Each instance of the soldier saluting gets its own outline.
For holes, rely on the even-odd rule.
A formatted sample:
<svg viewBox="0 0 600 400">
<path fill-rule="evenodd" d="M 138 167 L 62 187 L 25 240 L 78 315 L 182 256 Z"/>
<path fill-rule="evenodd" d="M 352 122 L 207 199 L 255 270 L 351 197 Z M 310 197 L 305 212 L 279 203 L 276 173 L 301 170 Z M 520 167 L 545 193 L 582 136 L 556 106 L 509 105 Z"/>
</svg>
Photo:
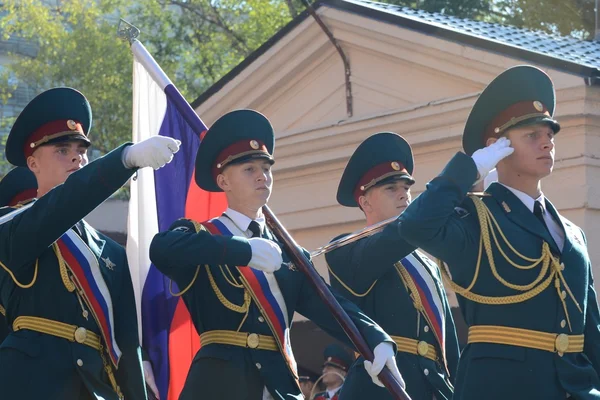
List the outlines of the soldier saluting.
<svg viewBox="0 0 600 400">
<path fill-rule="evenodd" d="M 464 152 L 457 153 L 438 177 L 429 182 L 426 189 L 400 217 L 399 233 L 407 240 L 446 262 L 452 276 L 452 286 L 459 295 L 460 308 L 469 327 L 468 344 L 461 355 L 453 399 L 574 399 L 600 399 L 600 318 L 585 237 L 581 229 L 561 215 L 542 192 L 541 180 L 551 174 L 554 166 L 555 136 L 561 127 L 554 118 L 555 94 L 553 83 L 546 73 L 532 66 L 518 66 L 506 70 L 490 83 L 477 100 L 468 118 L 463 137 Z M 484 179 L 495 166 L 498 173 L 498 181 L 487 188 L 484 197 L 468 196 L 468 191 L 476 181 Z"/>
<path fill-rule="evenodd" d="M 84 95 L 72 88 L 55 88 L 42 93 L 32 100 L 19 115 L 9 134 L 6 146 L 6 157 L 13 165 L 29 168 L 37 178 L 37 199 L 20 208 L 2 207 L 0 215 L 0 303 L 4 309 L 11 331 L 0 346 L 0 382 L 3 398 L 31 400 L 43 398 L 52 400 L 75 399 L 146 399 L 133 290 L 125 252 L 123 248 L 81 220 L 116 191 L 140 168 L 149 166 L 158 168 L 169 162 L 179 147 L 178 141 L 164 137 L 154 137 L 136 144 L 126 144 L 89 164 L 87 154 L 92 117 L 90 105 Z"/>
</svg>

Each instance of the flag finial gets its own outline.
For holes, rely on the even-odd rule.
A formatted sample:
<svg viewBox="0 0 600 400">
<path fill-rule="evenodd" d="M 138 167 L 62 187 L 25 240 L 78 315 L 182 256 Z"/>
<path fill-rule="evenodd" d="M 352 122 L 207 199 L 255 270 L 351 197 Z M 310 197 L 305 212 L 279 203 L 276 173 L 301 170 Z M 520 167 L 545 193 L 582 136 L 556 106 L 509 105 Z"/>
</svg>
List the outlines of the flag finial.
<svg viewBox="0 0 600 400">
<path fill-rule="evenodd" d="M 124 40 L 126 40 L 131 44 L 135 40 L 136 40 L 140 33 L 140 30 L 132 24 L 121 18 L 118 25 L 117 34 L 118 37 Z"/>
</svg>

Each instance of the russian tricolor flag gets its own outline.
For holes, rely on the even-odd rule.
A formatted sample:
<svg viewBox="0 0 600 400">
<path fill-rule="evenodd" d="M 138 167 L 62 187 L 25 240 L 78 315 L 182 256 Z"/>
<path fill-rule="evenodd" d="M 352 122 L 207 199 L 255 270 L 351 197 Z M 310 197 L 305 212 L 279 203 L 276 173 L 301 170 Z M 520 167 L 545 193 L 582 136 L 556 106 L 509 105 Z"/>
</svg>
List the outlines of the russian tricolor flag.
<svg viewBox="0 0 600 400">
<path fill-rule="evenodd" d="M 207 128 L 140 42 L 135 39 L 131 46 L 134 55 L 133 70 L 133 142 L 137 142 L 154 135 L 170 136 L 181 141 L 181 147 L 171 163 L 156 171 L 147 168 L 138 171 L 137 180 L 132 180 L 129 210 L 127 252 L 138 305 L 139 322 L 142 345 L 152 361 L 156 383 L 162 400 L 178 400 L 193 357 L 200 347 L 199 339 L 182 299 L 172 295 L 169 288 L 170 279 L 160 273 L 149 260 L 149 248 L 152 238 L 157 232 L 167 230 L 174 221 L 180 218 L 189 218 L 199 221 L 204 221 L 218 215 L 226 209 L 226 200 L 222 193 L 217 194 L 204 192 L 194 182 L 194 166 L 197 149 Z M 177 285 L 173 282 L 173 293 L 179 292 Z"/>
</svg>

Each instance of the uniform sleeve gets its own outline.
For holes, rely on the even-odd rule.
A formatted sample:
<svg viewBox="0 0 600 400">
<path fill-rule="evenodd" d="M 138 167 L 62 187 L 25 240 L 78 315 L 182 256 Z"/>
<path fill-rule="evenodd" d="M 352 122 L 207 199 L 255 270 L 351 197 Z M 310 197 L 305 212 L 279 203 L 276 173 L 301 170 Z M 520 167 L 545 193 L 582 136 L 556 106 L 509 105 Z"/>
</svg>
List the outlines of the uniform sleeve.
<svg viewBox="0 0 600 400">
<path fill-rule="evenodd" d="M 400 216 L 398 225 L 400 236 L 415 246 L 423 249 L 428 253 L 449 263 L 458 263 L 462 261 L 466 250 L 477 246 L 479 236 L 469 229 L 461 216 L 456 212 L 456 208 L 462 205 L 466 198 L 468 191 L 476 180 L 477 174 L 476 166 L 471 158 L 463 153 L 457 153 L 447 165 L 440 175 L 427 184 L 426 190 L 416 198 Z"/>
<path fill-rule="evenodd" d="M 220 235 L 212 235 L 209 231 L 201 230 L 196 233 L 196 228 L 192 220 L 182 219 L 173 223 L 168 231 L 158 233 L 153 239 L 150 248 L 150 259 L 161 272 L 177 281 L 181 280 L 185 282 L 189 280 L 190 273 L 194 273 L 199 265 L 247 265 L 252 256 L 250 244 L 246 238 L 237 236 L 228 237 Z"/>
<path fill-rule="evenodd" d="M 126 399 L 147 399 L 146 387 L 142 363 L 142 351 L 139 341 L 136 305 L 133 288 L 126 256 L 123 249 L 118 249 L 123 253 L 121 265 L 114 268 L 122 268 L 120 271 L 122 281 L 117 304 L 114 304 L 115 322 L 115 336 L 122 352 L 119 367 L 116 372 L 116 377 L 125 398 Z"/>
<path fill-rule="evenodd" d="M 330 335 L 346 344 L 352 348 L 356 348 L 355 347 L 337 321 L 323 302 L 315 290 L 309 282 L 307 278 L 304 278 L 299 299 L 296 310 L 309 319 Z M 370 348 L 374 349 L 376 345 L 382 342 L 390 342 L 396 350 L 396 346 L 394 342 L 386 332 L 369 317 L 365 314 L 353 303 L 338 294 L 332 288 L 328 286 L 337 301 L 350 318 L 354 323 Z"/>
<path fill-rule="evenodd" d="M 135 170 L 125 168 L 121 160 L 122 153 L 127 144 L 92 162 L 83 168 L 71 174 L 63 184 L 57 186 L 38 200 L 28 209 L 22 212 L 9 221 L 0 225 L 0 260 L 18 276 L 21 268 L 29 266 L 54 242 L 58 239 L 69 229 L 107 199 L 131 177 Z"/>
<path fill-rule="evenodd" d="M 595 289 L 591 263 L 588 263 L 589 276 L 588 283 L 588 288 L 586 314 L 586 319 L 584 331 L 584 352 L 591 362 L 597 373 L 600 373 L 600 314 L 597 294 Z M 583 231 L 581 232 L 587 249 L 587 243 L 585 235 Z"/>
<path fill-rule="evenodd" d="M 414 246 L 400 237 L 397 222 L 395 221 L 386 226 L 382 231 L 353 243 L 339 248 L 326 254 L 325 257 L 330 269 L 330 281 L 336 289 L 343 288 L 340 292 L 351 296 L 353 294 L 342 286 L 346 286 L 356 293 L 361 294 L 366 293 L 373 284 L 381 277 L 394 268 L 394 263 L 398 261 L 415 250 Z"/>
</svg>

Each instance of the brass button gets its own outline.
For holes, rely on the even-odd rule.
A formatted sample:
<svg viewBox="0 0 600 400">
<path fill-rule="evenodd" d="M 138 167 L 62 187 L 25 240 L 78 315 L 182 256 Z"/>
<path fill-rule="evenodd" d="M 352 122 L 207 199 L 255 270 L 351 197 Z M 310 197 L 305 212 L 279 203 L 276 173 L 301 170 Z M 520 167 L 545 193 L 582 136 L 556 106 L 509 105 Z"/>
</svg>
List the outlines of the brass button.
<svg viewBox="0 0 600 400">
<path fill-rule="evenodd" d="M 427 332 L 425 333 L 429 332 L 429 326 L 425 325 L 424 328 L 424 332 Z"/>
<path fill-rule="evenodd" d="M 424 369 L 424 371 L 423 371 L 425 376 L 428 376 L 429 374 L 429 370 L 428 369 Z"/>
<path fill-rule="evenodd" d="M 424 341 L 419 341 L 417 346 L 417 350 L 419 355 L 424 356 L 428 354 L 429 348 L 428 344 Z"/>
<path fill-rule="evenodd" d="M 560 323 L 561 328 L 565 328 L 566 324 L 566 320 L 563 319 Z"/>
<path fill-rule="evenodd" d="M 81 327 L 80 327 L 76 329 L 74 333 L 74 338 L 77 343 L 84 343 L 87 337 L 87 331 L 85 328 Z"/>
<path fill-rule="evenodd" d="M 560 334 L 556 337 L 555 342 L 555 347 L 557 351 L 561 356 L 563 355 L 559 353 L 564 353 L 568 348 L 569 343 L 569 339 L 568 335 L 564 334 Z"/>
<path fill-rule="evenodd" d="M 561 293 L 561 298 L 564 299 L 565 299 L 567 295 L 566 291 L 563 290 Z"/>
<path fill-rule="evenodd" d="M 79 367 L 82 367 L 83 365 L 83 361 L 80 359 L 79 358 L 76 362 Z"/>
<path fill-rule="evenodd" d="M 563 271 L 564 271 L 565 267 L 564 262 L 560 264 L 560 270 Z"/>
<path fill-rule="evenodd" d="M 255 364 L 258 369 L 260 370 L 262 367 L 260 363 L 257 363 Z"/>
<path fill-rule="evenodd" d="M 265 320 L 262 316 L 259 316 L 258 319 L 258 321 L 262 323 L 266 321 Z"/>
<path fill-rule="evenodd" d="M 249 334 L 247 338 L 247 346 L 252 349 L 256 349 L 259 345 L 259 342 L 260 340 L 258 335 L 254 333 L 250 334 Z"/>
</svg>

